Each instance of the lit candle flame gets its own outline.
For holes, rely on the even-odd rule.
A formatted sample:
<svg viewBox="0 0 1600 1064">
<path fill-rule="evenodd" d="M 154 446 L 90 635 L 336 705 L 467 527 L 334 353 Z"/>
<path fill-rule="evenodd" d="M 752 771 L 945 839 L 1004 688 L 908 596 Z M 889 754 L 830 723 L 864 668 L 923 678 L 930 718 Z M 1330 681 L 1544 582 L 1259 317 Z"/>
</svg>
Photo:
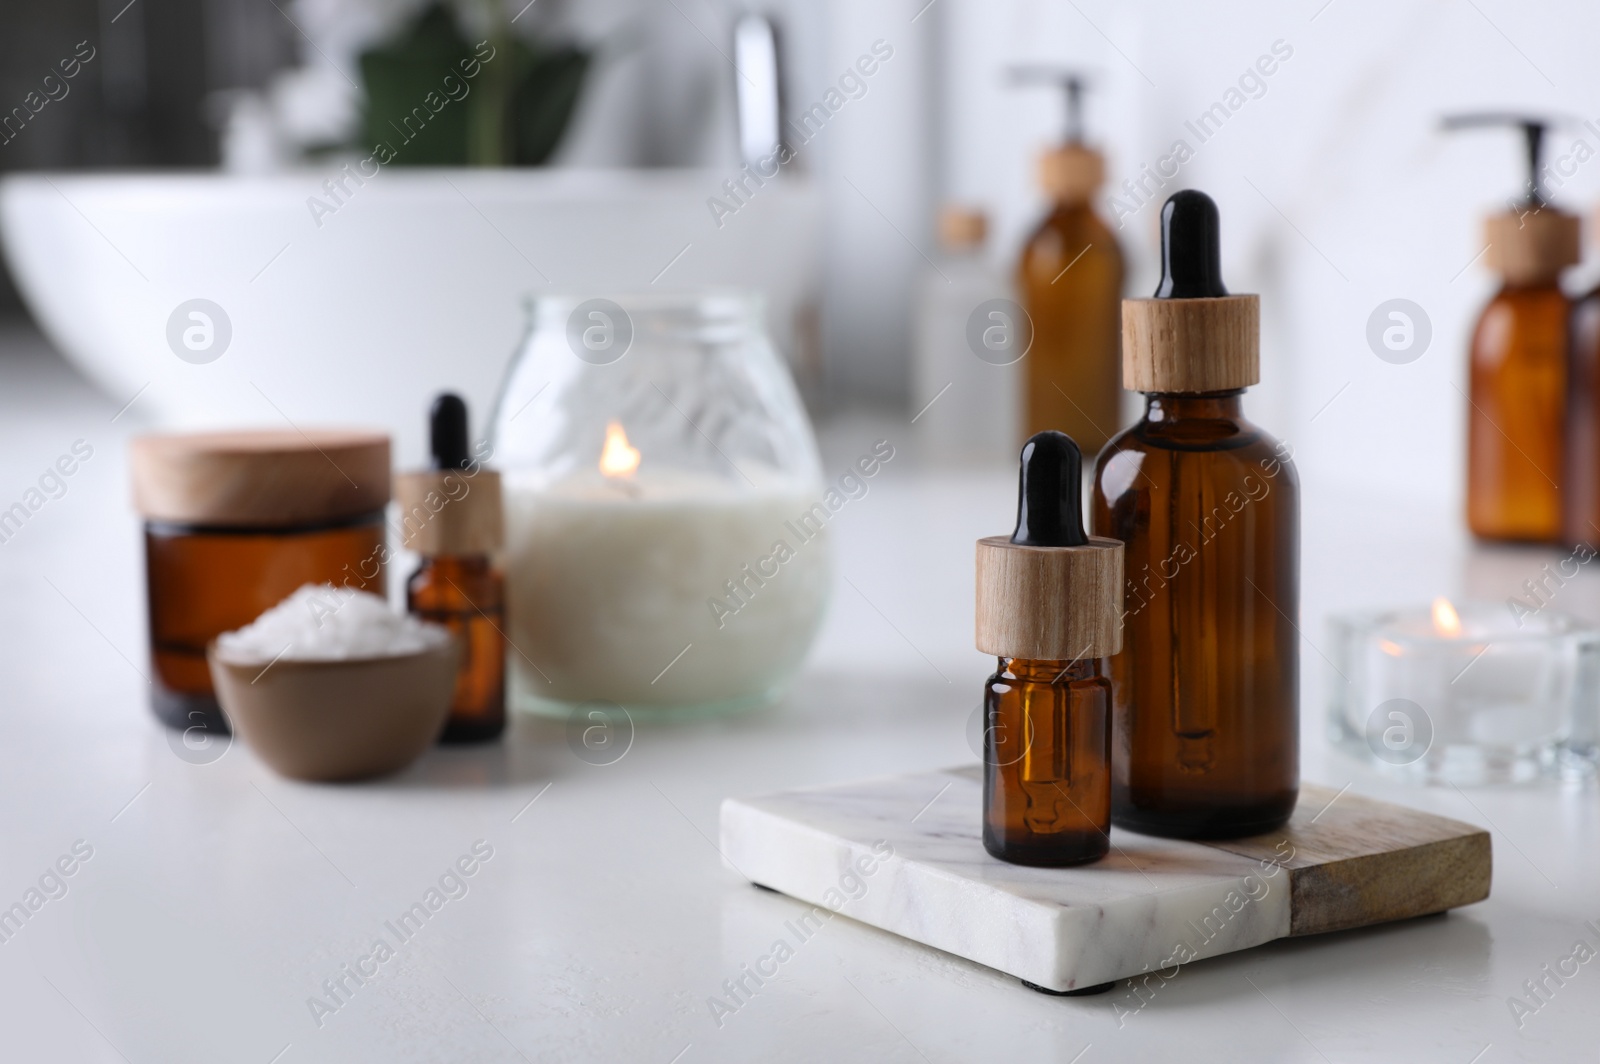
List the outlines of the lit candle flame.
<svg viewBox="0 0 1600 1064">
<path fill-rule="evenodd" d="M 1447 598 L 1441 596 L 1434 600 L 1432 606 L 1432 620 L 1435 631 L 1438 635 L 1450 638 L 1458 637 L 1463 630 L 1458 612 Z"/>
<path fill-rule="evenodd" d="M 604 476 L 614 478 L 631 476 L 637 469 L 641 460 L 641 454 L 639 450 L 631 446 L 621 424 L 612 420 L 607 426 L 605 442 L 599 464 L 600 471 Z"/>
</svg>

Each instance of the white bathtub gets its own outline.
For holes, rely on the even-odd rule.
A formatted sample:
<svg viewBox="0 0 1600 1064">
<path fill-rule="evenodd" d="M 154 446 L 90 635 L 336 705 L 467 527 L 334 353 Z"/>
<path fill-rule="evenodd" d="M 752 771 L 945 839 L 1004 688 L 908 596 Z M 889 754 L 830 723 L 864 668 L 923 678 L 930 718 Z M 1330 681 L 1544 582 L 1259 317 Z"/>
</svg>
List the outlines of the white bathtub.
<svg viewBox="0 0 1600 1064">
<path fill-rule="evenodd" d="M 426 406 L 436 390 L 457 389 L 472 403 L 475 428 L 486 415 L 499 377 L 522 332 L 525 298 L 546 289 L 589 292 L 731 286 L 764 292 L 775 339 L 792 356 L 818 284 L 820 204 L 814 185 L 802 179 L 768 182 L 719 227 L 706 203 L 729 175 L 695 171 L 385 170 L 359 187 L 348 179 L 337 210 L 314 220 L 308 197 L 337 204 L 321 187 L 332 170 L 270 176 L 20 174 L 0 181 L 0 232 L 10 268 L 33 315 L 52 342 L 120 405 L 138 395 L 134 408 L 142 419 L 163 427 L 341 423 L 384 427 L 395 433 L 401 463 L 415 463 L 424 455 Z M 226 352 L 201 365 L 177 358 L 168 341 L 168 321 L 180 303 L 209 299 L 226 313 L 232 333 Z"/>
</svg>

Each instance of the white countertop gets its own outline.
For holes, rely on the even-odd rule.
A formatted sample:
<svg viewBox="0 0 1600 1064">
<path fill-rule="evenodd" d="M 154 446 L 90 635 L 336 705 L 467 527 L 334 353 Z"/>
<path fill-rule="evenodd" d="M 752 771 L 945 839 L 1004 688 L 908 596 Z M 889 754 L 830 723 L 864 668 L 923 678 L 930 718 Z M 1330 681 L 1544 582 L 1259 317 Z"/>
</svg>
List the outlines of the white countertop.
<svg viewBox="0 0 1600 1064">
<path fill-rule="evenodd" d="M 541 1061 L 1082 1060 L 1494 1062 L 1592 1060 L 1600 1033 L 1600 964 L 1583 965 L 1519 1031 L 1506 1001 L 1600 926 L 1600 809 L 1595 790 L 1409 788 L 1328 749 L 1324 738 L 1322 632 L 1327 611 L 1463 594 L 1503 599 L 1556 552 L 1472 549 L 1451 513 L 1405 501 L 1342 495 L 1304 477 L 1304 777 L 1490 827 L 1496 855 L 1492 898 L 1442 918 L 1275 944 L 1188 967 L 1137 1013 L 1125 987 L 1092 999 L 1045 998 L 1006 976 L 844 919 L 831 920 L 735 1013 L 715 1023 L 707 1000 L 768 950 L 802 906 L 745 884 L 713 847 L 722 797 L 971 762 L 965 731 L 992 662 L 970 648 L 972 540 L 1008 526 L 1014 489 L 1009 470 L 951 474 L 920 469 L 905 424 L 846 418 L 824 434 L 830 470 L 887 436 L 898 457 L 836 521 L 837 593 L 822 637 L 791 698 L 768 713 L 695 725 L 642 728 L 617 764 L 590 766 L 570 752 L 560 725 L 518 718 L 501 746 L 435 751 L 404 775 L 371 785 L 314 787 L 280 780 L 238 743 L 212 765 L 181 761 L 147 711 L 139 528 L 126 503 L 124 444 L 139 415 L 91 392 L 27 332 L 0 332 L 0 509 L 11 504 L 78 438 L 95 453 L 0 551 L 0 674 L 6 679 L 0 738 L 0 906 L 17 902 L 80 839 L 93 852 L 0 951 L 0 1055 L 9 1060 L 172 1062 Z M 494 852 L 425 926 L 318 1027 L 306 1001 L 357 960 L 480 839 Z M 1558 606 L 1595 617 L 1600 577 L 1586 572 Z"/>
</svg>

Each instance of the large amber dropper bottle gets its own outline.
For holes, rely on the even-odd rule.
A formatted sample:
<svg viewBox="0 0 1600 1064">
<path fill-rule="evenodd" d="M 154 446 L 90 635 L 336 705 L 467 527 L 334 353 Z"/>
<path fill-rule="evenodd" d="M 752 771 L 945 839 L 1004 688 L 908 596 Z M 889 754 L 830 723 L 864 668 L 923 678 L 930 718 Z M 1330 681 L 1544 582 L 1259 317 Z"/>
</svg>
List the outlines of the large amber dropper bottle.
<svg viewBox="0 0 1600 1064">
<path fill-rule="evenodd" d="M 1024 247 L 1018 267 L 1017 287 L 1033 327 L 1033 341 L 1024 363 L 1023 431 L 1028 435 L 1051 429 L 1063 431 L 1093 454 L 1119 429 L 1119 305 L 1124 279 L 1123 255 L 1111 230 L 1093 208 L 1092 198 L 1104 181 L 1105 162 L 1101 154 L 1084 143 L 1081 110 L 1084 82 L 1074 75 L 1050 70 L 1015 70 L 1018 80 L 1060 82 L 1066 93 L 1067 121 L 1065 142 L 1041 156 L 1038 179 L 1053 201 L 1049 212 Z"/>
<path fill-rule="evenodd" d="M 1256 295 L 1228 295 L 1220 277 L 1218 212 L 1211 199 L 1197 190 L 1171 196 L 1162 209 L 1163 278 L 1155 298 L 1123 301 L 1123 374 L 1127 388 L 1145 393 L 1145 417 L 1106 446 L 1095 465 L 1093 530 L 1125 542 L 1127 577 L 1123 651 L 1111 659 L 1115 731 L 1113 747 L 1113 823 L 1148 834 L 1195 838 L 1241 836 L 1268 830 L 1289 818 L 1298 797 L 1298 481 L 1286 447 L 1242 417 L 1242 391 L 1259 380 L 1259 301 Z"/>
<path fill-rule="evenodd" d="M 1082 522 L 1082 455 L 1074 442 L 1060 432 L 1035 434 L 1022 448 L 1017 523 L 1013 535 L 988 537 L 977 542 L 976 646 L 1000 661 L 985 687 L 984 846 L 991 855 L 1016 864 L 1054 866 L 1086 863 L 1104 856 L 1109 846 L 1111 783 L 1111 689 L 1101 660 L 1121 648 L 1123 545 L 1115 540 L 1087 538 Z"/>
<path fill-rule="evenodd" d="M 1558 284 L 1561 271 L 1579 260 L 1579 220 L 1548 203 L 1541 186 L 1541 151 L 1546 124 L 1539 119 L 1495 114 L 1460 116 L 1446 120 L 1446 128 L 1508 124 L 1520 127 L 1525 135 L 1529 173 L 1525 195 L 1508 210 L 1486 218 L 1484 262 L 1504 279 L 1501 287 L 1481 313 L 1471 340 L 1468 398 L 1467 519 L 1472 532 L 1483 539 L 1546 542 L 1561 539 L 1566 415 L 1569 301 Z"/>
</svg>

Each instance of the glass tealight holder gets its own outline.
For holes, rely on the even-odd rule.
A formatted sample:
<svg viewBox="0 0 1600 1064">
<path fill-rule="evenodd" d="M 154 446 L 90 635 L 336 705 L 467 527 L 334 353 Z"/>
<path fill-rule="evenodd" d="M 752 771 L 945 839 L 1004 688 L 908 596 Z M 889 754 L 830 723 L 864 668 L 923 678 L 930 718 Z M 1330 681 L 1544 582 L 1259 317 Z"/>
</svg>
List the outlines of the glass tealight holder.
<svg viewBox="0 0 1600 1064">
<path fill-rule="evenodd" d="M 1329 715 L 1332 738 L 1342 749 L 1423 783 L 1473 785 L 1524 783 L 1543 778 L 1585 779 L 1594 775 L 1600 718 L 1600 631 L 1569 616 L 1546 612 L 1517 618 L 1504 603 L 1467 603 L 1458 607 L 1441 598 L 1430 606 L 1338 616 L 1330 621 Z"/>
<path fill-rule="evenodd" d="M 759 299 L 741 294 L 651 295 L 611 297 L 549 296 L 532 301 L 530 329 L 503 382 L 492 422 L 492 463 L 502 472 L 505 507 L 510 692 L 516 709 L 611 724 L 618 706 L 632 716 L 728 712 L 760 706 L 779 697 L 798 670 L 820 626 L 831 584 L 828 519 L 815 439 L 789 372 L 765 333 Z"/>
</svg>

